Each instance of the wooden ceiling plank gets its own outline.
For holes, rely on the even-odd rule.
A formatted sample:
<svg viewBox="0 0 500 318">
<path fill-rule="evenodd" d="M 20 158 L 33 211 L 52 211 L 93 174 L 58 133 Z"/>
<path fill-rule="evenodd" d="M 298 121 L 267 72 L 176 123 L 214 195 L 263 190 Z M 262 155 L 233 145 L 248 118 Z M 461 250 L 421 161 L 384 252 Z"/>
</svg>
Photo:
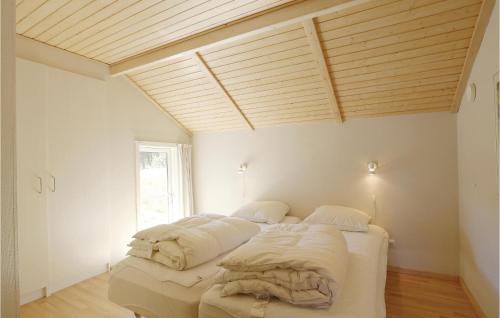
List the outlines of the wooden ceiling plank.
<svg viewBox="0 0 500 318">
<path fill-rule="evenodd" d="M 198 67 L 195 65 L 193 65 L 188 67 L 175 70 L 168 72 L 166 72 L 149 77 L 141 79 L 136 79 L 136 82 L 141 85 L 142 84 L 148 84 L 167 81 L 171 79 L 175 79 L 183 76 L 187 76 L 193 74 L 199 73 Z"/>
<path fill-rule="evenodd" d="M 440 61 L 444 61 L 456 59 L 465 58 L 467 50 L 466 48 L 456 50 L 440 52 L 435 54 L 425 55 L 419 55 L 421 56 L 406 59 L 390 61 L 384 63 L 367 66 L 363 66 L 347 70 L 337 71 L 333 70 L 336 79 L 378 72 L 381 72 L 388 69 L 396 69 L 401 68 L 414 67 L 417 65 L 426 65 L 430 63 L 435 63 Z"/>
<path fill-rule="evenodd" d="M 230 91 L 230 86 L 238 84 L 245 86 L 248 85 L 256 84 L 260 81 L 263 81 L 267 79 L 275 80 L 279 76 L 284 76 L 288 74 L 296 72 L 300 72 L 313 71 L 313 74 L 318 74 L 317 68 L 315 62 L 311 61 L 302 63 L 298 63 L 294 65 L 269 70 L 264 72 L 251 74 L 243 74 L 238 77 L 229 78 L 221 81 Z"/>
<path fill-rule="evenodd" d="M 342 111 L 348 111 L 348 110 L 352 111 L 354 109 L 373 109 L 383 107 L 387 108 L 398 107 L 402 107 L 413 108 L 419 105 L 425 105 L 435 103 L 448 103 L 452 102 L 453 94 L 449 94 L 447 95 L 438 96 L 430 97 L 419 97 L 414 99 L 402 100 L 389 101 L 369 104 L 365 105 L 360 105 L 346 106 Z"/>
<path fill-rule="evenodd" d="M 346 89 L 337 91 L 337 95 L 341 98 L 347 96 L 354 96 L 364 94 L 375 94 L 392 92 L 396 90 L 404 89 L 409 88 L 415 88 L 421 86 L 428 85 L 432 85 L 441 83 L 450 82 L 458 83 L 459 78 L 460 74 L 457 72 L 453 74 L 438 74 L 435 76 L 427 76 L 420 78 L 412 78 L 408 80 L 401 80 L 389 83 L 382 83 L 378 85 L 361 87 L 353 87 Z"/>
<path fill-rule="evenodd" d="M 185 97 L 187 98 L 200 96 L 213 87 L 210 83 L 206 83 L 197 87 L 190 87 L 188 88 L 171 91 L 165 92 L 155 92 L 157 93 L 148 92 L 152 97 L 157 98 L 168 98 L 177 99 Z"/>
<path fill-rule="evenodd" d="M 343 37 L 339 37 L 333 32 L 321 32 L 321 37 L 325 49 L 331 49 L 353 44 L 360 43 L 399 34 L 403 34 L 413 31 L 420 30 L 424 28 L 434 27 L 442 24 L 451 23 L 458 23 L 459 20 L 476 17 L 480 8 L 480 4 L 476 4 L 471 6 L 424 17 L 403 22 L 395 25 L 391 25 L 384 27 Z"/>
<path fill-rule="evenodd" d="M 152 29 L 150 28 L 143 33 L 139 32 L 134 34 L 133 39 L 127 38 L 127 43 L 122 45 L 116 46 L 112 43 L 112 48 L 97 56 L 113 61 L 117 61 L 138 53 L 154 49 L 167 43 L 187 37 L 190 35 L 205 31 L 205 30 L 227 24 L 233 21 L 261 11 L 277 5 L 283 4 L 291 0 L 285 0 L 273 1 L 267 0 L 239 1 L 226 1 L 225 6 L 217 6 L 210 12 L 210 16 L 205 17 L 206 12 L 197 15 L 195 14 L 189 18 L 182 18 L 177 23 L 168 26 L 156 25 Z M 263 3 L 267 5 L 258 6 Z M 244 8 L 246 5 L 251 7 Z M 237 7 L 242 4 L 243 6 Z"/>
<path fill-rule="evenodd" d="M 339 99 L 342 103 L 370 101 L 371 100 L 381 98 L 390 98 L 394 96 L 402 96 L 412 94 L 425 94 L 425 93 L 437 90 L 456 90 L 457 81 L 450 81 L 448 82 L 440 82 L 432 84 L 426 85 L 421 85 L 409 87 L 403 87 L 393 90 L 359 93 L 354 92 L 354 94 L 346 95 L 337 95 Z"/>
<path fill-rule="evenodd" d="M 462 58 L 459 58 L 416 65 L 411 65 L 405 68 L 390 69 L 383 71 L 359 75 L 337 79 L 337 85 L 343 85 L 353 83 L 384 80 L 385 79 L 398 76 L 409 75 L 417 74 L 423 72 L 430 72 L 436 70 L 447 68 L 456 67 L 462 67 L 464 60 L 463 56 Z"/>
<path fill-rule="evenodd" d="M 275 34 L 257 39 L 246 39 L 249 41 L 242 42 L 238 45 L 215 51 L 211 51 L 210 53 L 202 52 L 201 53 L 204 59 L 212 64 L 214 60 L 217 60 L 222 58 L 240 54 L 245 54 L 252 51 L 259 52 L 269 47 L 276 46 L 281 46 L 281 44 L 294 41 L 295 42 L 302 40 L 303 45 L 307 44 L 302 28 L 301 29 L 300 25 L 292 30 Z"/>
<path fill-rule="evenodd" d="M 293 85 L 282 87 L 275 88 L 270 90 L 259 90 L 258 92 L 236 95 L 232 93 L 233 98 L 238 102 L 248 100 L 253 100 L 256 98 L 266 97 L 275 95 L 280 95 L 290 93 L 297 91 L 301 91 L 313 89 L 317 89 L 322 88 L 322 83 L 309 80 L 304 82 Z"/>
<path fill-rule="evenodd" d="M 226 84 L 225 85 L 232 93 L 234 96 L 250 94 L 257 92 L 271 90 L 278 88 L 286 87 L 296 85 L 296 83 L 304 83 L 314 81 L 320 82 L 321 80 L 316 70 L 307 70 L 300 72 L 293 72 L 256 82 L 252 84 L 243 85 L 237 84 L 233 86 Z"/>
<path fill-rule="evenodd" d="M 213 86 L 209 85 L 207 90 L 196 90 L 190 93 L 182 95 L 174 96 L 156 95 L 152 95 L 155 99 L 168 101 L 168 103 L 172 103 L 181 102 L 188 100 L 196 100 L 202 102 L 206 99 L 209 98 L 216 98 L 220 96 L 217 92 L 213 91 Z"/>
<path fill-rule="evenodd" d="M 468 39 L 463 39 L 461 40 L 423 47 L 412 50 L 407 50 L 364 59 L 344 63 L 332 64 L 329 65 L 332 71 L 337 72 L 364 67 L 383 64 L 384 63 L 414 58 L 431 55 L 441 52 L 453 51 L 467 48 L 470 40 Z"/>
<path fill-rule="evenodd" d="M 237 123 L 242 124 L 243 124 L 237 117 L 231 116 L 218 116 L 220 117 L 204 118 L 186 118 L 181 121 L 187 125 L 191 125 L 195 124 L 200 125 L 220 124 L 237 125 Z"/>
<path fill-rule="evenodd" d="M 68 4 L 69 0 L 51 0 L 53 1 L 48 1 L 39 7 L 33 12 L 27 16 L 21 21 L 16 24 L 16 32 L 20 34 L 24 34 L 28 30 L 42 21 L 62 7 Z"/>
<path fill-rule="evenodd" d="M 171 102 L 168 98 L 166 99 L 159 99 L 158 102 L 164 106 L 168 110 L 176 108 L 187 108 L 196 107 L 201 104 L 206 105 L 224 105 L 228 106 L 225 100 L 222 96 L 212 95 L 202 98 L 194 98 L 175 102 Z"/>
<path fill-rule="evenodd" d="M 230 109 L 229 111 L 214 111 L 195 113 L 183 114 L 179 114 L 175 117 L 182 121 L 191 123 L 195 122 L 214 121 L 235 121 L 239 120 L 233 116 L 232 117 L 233 113 Z"/>
<path fill-rule="evenodd" d="M 122 9 L 105 19 L 98 21 L 91 25 L 84 28 L 80 25 L 72 31 L 73 35 L 65 38 L 59 44 L 62 48 L 74 51 L 78 51 L 87 45 L 105 37 L 118 30 L 120 26 L 127 24 L 133 24 L 141 19 L 147 19 L 148 17 L 147 13 L 158 12 L 172 7 L 179 3 L 179 0 L 174 1 L 152 0 L 140 0 Z"/>
<path fill-rule="evenodd" d="M 418 99 L 430 97 L 435 97 L 450 96 L 455 92 L 455 88 L 450 88 L 446 89 L 439 89 L 409 94 L 400 94 L 387 97 L 376 98 L 359 100 L 357 101 L 351 101 L 343 102 L 343 108 L 362 106 L 370 105 L 375 104 L 405 101 L 415 100 Z"/>
<path fill-rule="evenodd" d="M 188 81 L 157 88 L 152 88 L 147 91 L 152 94 L 163 93 L 174 92 L 178 91 L 182 93 L 184 91 L 188 91 L 194 89 L 195 89 L 199 86 L 204 86 L 207 82 L 205 77 Z"/>
<path fill-rule="evenodd" d="M 396 2 L 401 0 L 377 0 L 379 1 L 368 2 L 348 9 L 333 13 L 319 16 L 316 20 L 319 23 L 323 23 L 332 20 L 337 19 L 341 17 L 348 16 L 355 14 L 359 12 L 372 10 L 372 9 L 392 3 Z"/>
<path fill-rule="evenodd" d="M 186 62 L 188 61 L 180 61 L 180 62 L 170 65 L 166 65 L 159 68 L 152 69 L 147 72 L 143 72 L 138 74 L 128 74 L 128 75 L 133 77 L 138 80 L 143 80 L 151 78 L 154 78 L 155 76 L 159 76 L 166 73 L 174 72 L 180 70 L 184 70 L 192 66 L 193 66 L 192 61 Z"/>
<path fill-rule="evenodd" d="M 164 69 L 175 68 L 180 64 L 185 67 L 186 63 L 191 66 L 192 62 L 192 59 L 188 57 L 182 57 L 182 56 L 176 59 L 171 59 L 164 62 L 155 64 L 153 67 L 146 68 L 138 70 L 138 71 L 126 73 L 131 76 L 138 76 L 152 72 L 159 71 L 161 72 Z"/>
<path fill-rule="evenodd" d="M 441 69 L 437 69 L 429 71 L 428 70 L 411 74 L 406 74 L 383 78 L 380 78 L 375 81 L 373 80 L 369 80 L 363 81 L 344 84 L 337 84 L 337 91 L 340 91 L 354 89 L 358 89 L 366 87 L 379 87 L 383 86 L 387 84 L 400 84 L 403 82 L 407 81 L 409 82 L 417 80 L 424 80 L 428 78 L 433 78 L 442 76 L 447 75 L 455 75 L 460 74 L 461 68 L 460 66 L 450 67 Z"/>
<path fill-rule="evenodd" d="M 347 113 L 345 114 L 346 118 L 350 119 L 367 118 L 372 118 L 388 116 L 398 116 L 403 115 L 416 114 L 436 112 L 442 112 L 449 111 L 449 106 L 442 106 L 440 107 L 436 107 L 424 109 L 410 110 L 397 110 L 385 112 L 369 112 Z"/>
<path fill-rule="evenodd" d="M 319 39 L 317 30 L 313 19 L 308 19 L 303 22 L 303 26 L 315 60 L 321 77 L 323 80 L 325 90 L 326 89 L 330 103 L 332 113 L 336 114 L 337 118 L 341 123 L 343 121 L 340 107 L 337 100 L 334 89 L 334 85 L 333 81 L 332 76 L 328 68 L 321 44 Z"/>
<path fill-rule="evenodd" d="M 306 116 L 313 116 L 318 115 L 331 117 L 334 116 L 330 111 L 328 105 L 321 109 L 301 109 L 288 112 L 283 112 L 285 113 L 280 112 L 272 113 L 274 112 L 256 114 L 252 114 L 251 119 L 259 122 L 271 120 L 285 120 L 289 118 L 294 118 Z"/>
<path fill-rule="evenodd" d="M 209 61 L 208 62 L 212 67 L 212 64 L 214 68 L 222 66 L 233 66 L 241 62 L 258 58 L 262 58 L 264 56 L 274 54 L 278 54 L 285 51 L 298 48 L 303 48 L 309 46 L 305 37 L 304 37 L 299 39 L 286 42 L 274 45 L 270 45 L 264 48 L 256 50 L 252 50 L 248 52 L 243 52 L 238 54 L 227 56 Z M 265 54 L 260 53 L 265 51 Z"/>
<path fill-rule="evenodd" d="M 212 86 L 207 93 L 197 96 L 192 96 L 184 98 L 179 98 L 175 99 L 168 97 L 161 97 L 155 98 L 158 102 L 167 104 L 170 107 L 177 105 L 181 105 L 197 103 L 204 103 L 212 101 L 221 99 L 220 93 L 214 90 Z"/>
<path fill-rule="evenodd" d="M 68 16 L 73 14 L 85 6 L 89 4 L 92 0 L 83 0 L 79 1 L 70 1 L 68 4 L 56 11 L 51 14 L 39 23 L 33 26 L 24 33 L 23 35 L 30 38 L 35 38 L 48 29 L 52 27 L 58 23 L 63 20 Z"/>
<path fill-rule="evenodd" d="M 245 115 L 239 107 L 234 100 L 229 94 L 222 84 L 215 76 L 211 71 L 206 63 L 202 58 L 198 52 L 193 53 L 193 60 L 198 64 L 200 69 L 205 75 L 209 81 L 211 81 L 215 88 L 226 100 L 228 104 L 232 107 L 239 113 L 241 117 L 246 123 L 250 129 L 255 130 L 252 124 Z"/>
<path fill-rule="evenodd" d="M 261 109 L 257 111 L 254 111 L 248 114 L 252 119 L 256 118 L 267 117 L 271 118 L 272 117 L 287 115 L 296 114 L 305 114 L 313 112 L 324 112 L 329 110 L 329 105 L 327 101 L 326 103 L 322 104 L 317 104 L 309 106 L 302 105 L 299 107 L 292 108 L 270 109 Z"/>
<path fill-rule="evenodd" d="M 82 36 L 78 41 L 71 43 L 66 43 L 72 38 L 67 38 L 61 43 L 65 43 L 67 49 L 81 54 L 85 54 L 85 50 L 95 48 L 103 41 L 108 38 L 112 37 L 116 34 L 121 34 L 127 32 L 134 32 L 131 28 L 133 26 L 140 28 L 144 27 L 140 23 L 144 21 L 154 21 L 155 17 L 170 10 L 172 13 L 179 12 L 179 9 L 188 9 L 193 1 L 175 0 L 164 1 L 146 0 L 141 0 L 138 6 L 134 6 L 123 12 L 123 14 L 119 14 L 110 19 L 106 19 L 99 22 L 90 28 L 88 32 L 86 30 L 82 32 Z M 182 4 L 183 7 L 178 7 Z"/>
<path fill-rule="evenodd" d="M 142 93 L 144 97 L 148 100 L 170 119 L 176 123 L 181 130 L 185 132 L 189 137 L 193 134 L 182 124 L 163 107 L 154 99 L 151 97 L 138 85 L 130 78 L 131 77 L 126 76 L 125 77 L 131 84 L 134 87 L 140 92 Z"/>
<path fill-rule="evenodd" d="M 466 19 L 456 22 L 448 23 L 425 29 L 371 40 L 361 43 L 326 50 L 326 53 L 330 59 L 330 63 L 340 63 L 380 55 L 427 46 L 469 38 L 472 34 L 475 17 Z"/>
<path fill-rule="evenodd" d="M 267 53 L 261 56 L 256 56 L 241 60 L 237 62 L 228 64 L 220 65 L 216 67 L 212 66 L 213 64 L 209 62 L 214 73 L 215 74 L 220 75 L 225 73 L 259 65 L 271 63 L 285 59 L 310 54 L 310 49 L 308 45 L 294 48 L 283 50 L 273 53 Z"/>
<path fill-rule="evenodd" d="M 278 119 L 274 118 L 268 119 L 257 119 L 255 120 L 257 127 L 276 125 L 288 123 L 300 123 L 308 121 L 317 120 L 332 120 L 336 119 L 330 111 L 326 111 L 325 113 L 315 113 L 307 115 L 297 116 L 289 116 L 286 118 L 282 118 Z"/>
<path fill-rule="evenodd" d="M 268 103 L 276 101 L 279 101 L 313 95 L 318 96 L 329 98 L 323 87 L 322 87 L 310 88 L 312 89 L 296 90 L 291 92 L 271 95 L 268 96 L 256 97 L 249 99 L 242 100 L 238 100 L 239 104 L 242 108 L 246 108 L 249 105 L 255 104 Z"/>
<path fill-rule="evenodd" d="M 175 114 L 184 113 L 190 113 L 198 111 L 206 111 L 210 110 L 215 111 L 223 109 L 228 109 L 227 105 L 225 104 L 223 100 L 220 101 L 220 102 L 216 104 L 198 103 L 187 106 L 189 107 L 184 106 L 168 107 L 164 105 L 165 108 L 170 112 L 175 115 Z M 239 118 L 237 118 L 238 120 L 239 122 Z"/>
<path fill-rule="evenodd" d="M 79 26 L 83 24 L 92 23 L 96 17 L 102 15 L 115 5 L 115 0 L 103 0 L 101 1 L 93 1 L 67 17 L 50 28 L 46 30 L 37 36 L 36 40 L 55 46 L 60 42 L 59 39 L 72 31 L 74 27 Z"/>
<path fill-rule="evenodd" d="M 234 78 L 239 78 L 243 76 L 247 76 L 259 74 L 265 74 L 265 73 L 276 69 L 280 69 L 286 67 L 293 67 L 294 65 L 306 63 L 315 61 L 313 57 L 309 52 L 309 54 L 285 59 L 269 63 L 262 64 L 238 70 L 231 72 L 227 72 L 217 76 L 219 80 L 223 81 L 228 80 Z"/>
<path fill-rule="evenodd" d="M 275 106 L 271 108 L 265 107 L 260 107 L 248 108 L 244 111 L 249 113 L 248 114 L 274 111 L 278 111 L 290 109 L 296 109 L 312 107 L 320 106 L 323 107 L 328 107 L 328 98 L 323 98 L 325 99 L 321 99 L 312 101 L 308 101 L 300 103 L 295 103 L 286 104 Z"/>
<path fill-rule="evenodd" d="M 328 1 L 322 0 L 310 0 L 306 1 L 292 1 L 291 3 L 276 7 L 227 24 L 222 27 L 217 27 L 189 37 L 120 61 L 111 65 L 111 74 L 116 76 L 130 71 L 149 66 L 181 54 L 186 54 L 196 52 L 204 49 L 210 47 L 257 35 L 275 29 L 280 28 L 297 23 L 307 17 L 310 18 L 346 9 L 372 0 L 332 0 Z"/>
<path fill-rule="evenodd" d="M 108 46 L 114 43 L 118 45 L 123 45 L 127 39 L 137 33 L 145 30 L 161 23 L 166 26 L 168 22 L 178 21 L 179 19 L 191 17 L 190 11 L 194 10 L 194 13 L 201 13 L 205 10 L 224 3 L 226 0 L 216 0 L 212 3 L 204 2 L 200 5 L 200 1 L 194 0 L 172 0 L 170 1 L 162 1 L 156 5 L 150 7 L 130 17 L 127 20 L 121 21 L 105 29 L 98 34 L 70 48 L 82 54 L 97 55 L 105 51 Z"/>
<path fill-rule="evenodd" d="M 332 30 L 328 28 L 324 28 L 327 34 L 330 35 L 330 39 L 334 39 L 353 35 L 385 27 L 392 26 L 407 22 L 412 20 L 434 15 L 476 4 L 481 0 L 446 0 L 437 2 L 433 0 L 430 4 L 428 3 L 424 6 L 418 7 L 414 0 L 404 0 L 394 4 L 394 6 L 401 7 L 400 13 L 392 15 L 390 11 L 385 12 L 383 11 L 380 12 L 376 19 L 358 23 L 354 20 L 352 24 L 345 25 L 344 27 Z"/>
<path fill-rule="evenodd" d="M 17 4 L 16 11 L 16 24 L 20 23 L 24 19 L 28 16 L 35 11 L 46 2 L 48 1 L 46 0 L 32 0 L 30 1 L 24 1 L 18 5 Z"/>
<path fill-rule="evenodd" d="M 460 105 L 473 65 L 476 56 L 478 52 L 494 7 L 496 0 L 483 0 L 482 6 L 476 23 L 467 54 L 462 70 L 460 78 L 451 108 L 451 112 L 458 112 Z"/>
<path fill-rule="evenodd" d="M 172 79 L 167 82 L 157 82 L 149 84 L 143 84 L 142 87 L 147 90 L 149 91 L 150 90 L 167 87 L 170 87 L 174 85 L 186 83 L 191 85 L 191 82 L 195 80 L 204 79 L 205 77 L 202 73 L 198 72 Z"/>
<path fill-rule="evenodd" d="M 302 26 L 299 24 L 292 24 L 284 27 L 275 29 L 264 33 L 257 34 L 248 38 L 244 38 L 223 44 L 215 46 L 208 47 L 200 51 L 205 58 L 209 59 L 212 54 L 222 51 L 224 51 L 239 47 L 240 46 L 245 46 L 250 44 L 257 43 L 264 41 L 268 38 L 275 38 L 287 33 L 296 31 L 297 30 L 302 30 Z"/>
<path fill-rule="evenodd" d="M 298 104 L 304 102 L 314 101 L 328 99 L 328 96 L 325 94 L 321 95 L 313 94 L 308 94 L 310 95 L 303 94 L 305 95 L 295 97 L 293 98 L 281 98 L 283 99 L 268 102 L 264 102 L 253 104 L 245 105 L 241 105 L 242 109 L 246 110 L 247 106 L 249 108 L 266 107 L 268 108 L 272 107 L 275 107 L 287 104 Z"/>
<path fill-rule="evenodd" d="M 205 108 L 187 109 L 173 111 L 169 111 L 180 120 L 180 119 L 190 117 L 198 117 L 206 115 L 212 113 L 217 113 L 234 114 L 234 112 L 226 107 L 212 107 L 208 108 L 204 107 Z"/>
<path fill-rule="evenodd" d="M 115 60 L 121 56 L 133 54 L 144 51 L 151 48 L 149 44 L 160 34 L 164 34 L 163 43 L 171 42 L 176 39 L 167 36 L 173 30 L 178 30 L 179 24 L 184 25 L 184 27 L 189 28 L 189 23 L 196 24 L 198 18 L 202 17 L 207 19 L 224 11 L 228 7 L 234 5 L 237 1 L 221 0 L 216 0 L 208 1 L 186 0 L 179 5 L 141 21 L 135 27 L 114 33 L 110 36 L 83 49 L 84 53 L 99 58 Z M 141 45 L 146 47 L 141 49 Z"/>
</svg>

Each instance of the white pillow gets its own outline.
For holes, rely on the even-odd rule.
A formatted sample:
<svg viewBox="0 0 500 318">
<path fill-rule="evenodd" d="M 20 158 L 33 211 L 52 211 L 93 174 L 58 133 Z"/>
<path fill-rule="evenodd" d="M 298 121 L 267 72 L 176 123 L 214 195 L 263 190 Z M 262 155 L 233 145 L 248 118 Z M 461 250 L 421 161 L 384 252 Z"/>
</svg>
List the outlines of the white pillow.
<svg viewBox="0 0 500 318">
<path fill-rule="evenodd" d="M 280 222 L 280 223 L 285 224 L 297 224 L 302 222 L 302 219 L 298 217 L 294 216 L 284 216 L 284 217 Z"/>
<path fill-rule="evenodd" d="M 368 232 L 368 225 L 371 219 L 371 217 L 365 213 L 359 210 L 353 208 L 341 206 L 323 206 L 316 208 L 317 209 L 302 222 L 312 224 L 328 224 L 335 225 L 340 231 L 364 232 Z"/>
<path fill-rule="evenodd" d="M 245 205 L 232 214 L 232 216 L 243 218 L 257 223 L 265 223 L 272 224 L 279 223 L 288 212 L 290 208 L 287 204 L 279 201 L 256 201 Z"/>
</svg>

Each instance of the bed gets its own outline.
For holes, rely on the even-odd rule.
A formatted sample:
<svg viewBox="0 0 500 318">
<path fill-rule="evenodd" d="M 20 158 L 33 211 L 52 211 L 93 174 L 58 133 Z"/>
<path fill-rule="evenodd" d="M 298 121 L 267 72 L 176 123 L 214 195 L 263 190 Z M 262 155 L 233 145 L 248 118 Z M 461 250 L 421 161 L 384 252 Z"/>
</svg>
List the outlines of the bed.
<svg viewBox="0 0 500 318">
<path fill-rule="evenodd" d="M 148 318 L 198 318 L 198 308 L 201 297 L 213 284 L 215 275 L 219 269 L 216 264 L 223 258 L 225 253 L 215 259 L 191 269 L 183 271 L 177 271 L 151 261 L 131 256 L 125 259 L 114 266 L 109 281 L 108 299 L 121 306 L 129 309 Z M 282 223 L 297 223 L 286 216 Z M 263 223 L 257 223 L 263 230 L 271 225 Z"/>
<path fill-rule="evenodd" d="M 375 225 L 370 225 L 367 233 L 359 232 L 343 232 L 347 242 L 349 254 L 349 267 L 345 284 L 336 303 L 328 309 L 311 309 L 294 306 L 275 300 L 265 305 L 265 318 L 288 318 L 292 317 L 313 318 L 327 317 L 332 318 L 384 318 L 386 314 L 384 294 L 386 276 L 388 241 L 388 236 L 385 230 Z M 220 296 L 221 285 L 215 285 L 202 295 L 199 310 L 199 318 L 249 318 L 257 317 L 252 310 L 254 306 L 260 306 L 259 302 L 253 297 L 244 295 L 225 297 Z"/>
</svg>

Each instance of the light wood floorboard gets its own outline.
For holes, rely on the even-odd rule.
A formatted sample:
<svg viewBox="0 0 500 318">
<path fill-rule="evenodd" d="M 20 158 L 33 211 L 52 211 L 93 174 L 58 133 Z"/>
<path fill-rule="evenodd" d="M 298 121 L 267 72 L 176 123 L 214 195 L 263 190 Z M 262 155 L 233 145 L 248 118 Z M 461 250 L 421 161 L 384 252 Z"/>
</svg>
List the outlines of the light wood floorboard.
<svg viewBox="0 0 500 318">
<path fill-rule="evenodd" d="M 412 274 L 388 272 L 386 293 L 387 313 L 387 318 L 452 318 L 456 317 L 469 318 L 476 318 L 474 311 L 458 281 L 447 280 L 436 278 L 424 277 Z M 107 301 L 107 284 L 108 274 L 103 274 L 60 291 L 45 299 L 41 299 L 21 307 L 21 318 L 134 318 L 133 313 Z"/>
</svg>

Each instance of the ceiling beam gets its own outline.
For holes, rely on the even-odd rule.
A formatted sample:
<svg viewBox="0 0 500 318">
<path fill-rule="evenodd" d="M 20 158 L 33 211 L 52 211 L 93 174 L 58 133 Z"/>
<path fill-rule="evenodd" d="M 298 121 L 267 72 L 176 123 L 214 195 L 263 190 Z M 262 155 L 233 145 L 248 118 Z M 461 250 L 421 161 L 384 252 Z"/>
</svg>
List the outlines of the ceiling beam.
<svg viewBox="0 0 500 318">
<path fill-rule="evenodd" d="M 475 59 L 478 52 L 488 24 L 496 0 L 483 0 L 483 2 L 476 22 L 463 67 L 451 107 L 451 112 L 458 112 L 459 110 L 462 99 L 473 65 Z"/>
<path fill-rule="evenodd" d="M 300 23 L 305 19 L 309 19 L 323 15 L 340 11 L 372 0 L 296 0 L 225 24 L 194 35 L 136 55 L 111 64 L 110 71 L 111 75 L 115 76 L 147 67 L 165 60 L 187 54 L 192 54 L 207 48 L 232 42 L 267 32 L 272 30 L 282 28 L 294 24 Z"/>
<path fill-rule="evenodd" d="M 136 83 L 133 79 L 128 76 L 124 77 L 129 81 L 131 85 L 135 87 L 139 92 L 143 94 L 143 96 L 155 106 L 164 114 L 170 119 L 182 130 L 189 136 L 191 137 L 193 133 L 189 130 L 181 123 L 169 112 L 163 107 L 153 98 Z"/>
<path fill-rule="evenodd" d="M 231 96 L 229 94 L 222 84 L 216 77 L 198 52 L 193 54 L 193 60 L 196 62 L 200 69 L 205 75 L 208 80 L 212 83 L 214 87 L 234 110 L 238 113 L 240 117 L 244 120 L 246 124 L 250 129 L 254 130 L 254 127 Z"/>
<path fill-rule="evenodd" d="M 109 66 L 106 64 L 47 44 L 26 37 L 22 35 L 16 34 L 16 56 L 28 60 L 85 76 L 95 78 L 101 80 L 106 80 L 109 76 Z"/>
<path fill-rule="evenodd" d="M 303 25 L 310 47 L 311 47 L 314 59 L 318 67 L 318 70 L 326 88 L 329 102 L 332 113 L 336 115 L 339 122 L 342 122 L 343 120 L 342 114 L 335 94 L 333 82 L 332 78 L 327 65 L 325 56 L 319 39 L 317 30 L 313 19 L 308 19 L 303 21 Z"/>
</svg>

